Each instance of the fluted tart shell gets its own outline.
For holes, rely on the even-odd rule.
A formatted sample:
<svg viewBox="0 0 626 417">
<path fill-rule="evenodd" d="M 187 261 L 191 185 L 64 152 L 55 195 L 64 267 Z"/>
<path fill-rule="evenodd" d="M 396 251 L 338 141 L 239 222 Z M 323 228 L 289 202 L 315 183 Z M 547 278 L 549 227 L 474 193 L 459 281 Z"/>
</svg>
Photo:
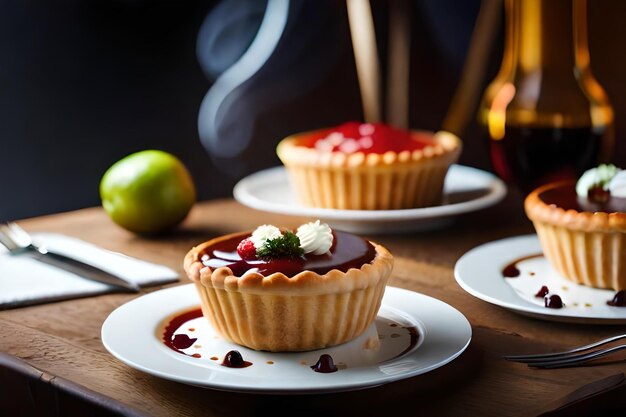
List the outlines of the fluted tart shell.
<svg viewBox="0 0 626 417">
<path fill-rule="evenodd" d="M 544 254 L 554 269 L 565 278 L 574 282 L 592 287 L 612 289 L 618 291 L 626 288 L 626 212 L 594 212 L 563 208 L 542 200 L 541 195 L 552 188 L 566 186 L 575 187 L 574 183 L 555 182 L 538 188 L 529 194 L 525 200 L 525 210 L 528 217 L 533 223 L 542 247 Z"/>
<path fill-rule="evenodd" d="M 442 201 L 444 179 L 450 166 L 457 161 L 462 148 L 460 139 L 451 133 L 443 132 L 432 133 L 414 131 L 413 136 L 431 135 L 433 143 L 421 149 L 400 152 L 390 151 L 382 154 L 357 152 L 349 154 L 341 152 L 323 152 L 313 148 L 299 145 L 301 136 L 310 136 L 312 131 L 290 136 L 282 140 L 277 147 L 277 154 L 287 170 L 291 184 L 301 204 L 309 207 L 366 210 L 407 209 L 439 205 Z"/>
<path fill-rule="evenodd" d="M 308 270 L 289 277 L 280 272 L 265 276 L 254 271 L 236 277 L 228 267 L 210 268 L 202 263 L 201 258 L 207 248 L 221 241 L 240 235 L 242 239 L 251 233 L 243 233 L 223 236 L 198 245 L 188 252 L 184 260 L 184 268 L 189 278 L 193 281 L 200 296 L 203 314 L 223 337 L 233 342 L 252 349 L 276 352 L 283 351 L 307 351 L 336 345 L 352 340 L 365 331 L 375 318 L 379 309 L 387 281 L 393 267 L 393 257 L 383 246 L 372 243 L 375 249 L 375 257 L 371 262 L 344 272 L 334 269 L 322 275 Z"/>
</svg>

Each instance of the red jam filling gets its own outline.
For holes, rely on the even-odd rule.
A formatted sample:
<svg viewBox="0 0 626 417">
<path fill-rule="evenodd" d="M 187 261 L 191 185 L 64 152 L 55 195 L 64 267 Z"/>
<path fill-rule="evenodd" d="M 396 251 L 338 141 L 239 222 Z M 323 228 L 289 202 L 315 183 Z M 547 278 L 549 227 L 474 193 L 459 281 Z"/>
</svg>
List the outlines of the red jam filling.
<svg viewBox="0 0 626 417">
<path fill-rule="evenodd" d="M 382 123 L 371 123 L 348 122 L 334 128 L 320 130 L 304 135 L 300 138 L 300 145 L 328 152 L 340 152 L 348 154 L 360 152 L 366 154 L 383 154 L 389 151 L 397 152 L 419 150 L 436 143 L 428 133 L 411 132 L 395 128 Z"/>
<path fill-rule="evenodd" d="M 201 260 L 204 265 L 214 269 L 221 267 L 229 267 L 235 276 L 240 276 L 247 272 L 257 272 L 265 276 L 278 272 L 291 276 L 305 270 L 309 270 L 322 275 L 334 269 L 345 272 L 352 268 L 360 268 L 363 264 L 373 262 L 376 252 L 374 246 L 369 242 L 357 236 L 345 232 L 333 231 L 334 237 L 333 244 L 330 250 L 330 254 L 318 255 L 307 254 L 300 258 L 290 259 L 273 259 L 268 261 L 258 260 L 243 260 L 237 252 L 237 247 L 240 242 L 249 235 L 239 235 L 216 243 L 206 248 Z"/>
<path fill-rule="evenodd" d="M 554 205 L 565 210 L 571 210 L 593 212 L 626 212 L 626 198 L 608 197 L 604 202 L 586 197 L 581 197 L 577 195 L 574 183 L 565 183 L 544 191 L 539 194 L 539 198 L 545 203 L 550 205 Z"/>
</svg>

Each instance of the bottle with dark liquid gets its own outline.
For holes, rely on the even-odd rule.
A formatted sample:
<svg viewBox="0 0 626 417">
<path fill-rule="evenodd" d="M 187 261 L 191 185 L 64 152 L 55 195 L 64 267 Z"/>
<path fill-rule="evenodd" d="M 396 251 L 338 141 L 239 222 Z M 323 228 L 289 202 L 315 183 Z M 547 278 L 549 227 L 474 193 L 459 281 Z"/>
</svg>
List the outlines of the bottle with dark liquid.
<svg viewBox="0 0 626 417">
<path fill-rule="evenodd" d="M 587 0 L 506 0 L 506 40 L 501 68 L 496 78 L 486 89 L 479 110 L 479 121 L 487 130 L 491 161 L 495 172 L 506 181 L 519 187 L 522 192 L 528 192 L 537 186 L 557 179 L 576 178 L 586 170 L 601 162 L 607 162 L 614 142 L 613 110 L 603 89 L 591 73 L 587 34 Z"/>
</svg>

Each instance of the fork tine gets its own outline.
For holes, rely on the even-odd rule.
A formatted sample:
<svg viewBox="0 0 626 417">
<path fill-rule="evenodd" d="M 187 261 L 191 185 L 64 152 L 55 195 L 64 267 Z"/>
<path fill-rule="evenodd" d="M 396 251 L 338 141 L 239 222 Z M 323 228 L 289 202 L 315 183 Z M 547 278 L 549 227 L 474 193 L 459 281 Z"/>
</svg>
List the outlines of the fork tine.
<svg viewBox="0 0 626 417">
<path fill-rule="evenodd" d="M 17 224 L 13 222 L 0 222 L 0 243 L 8 249 L 12 253 L 18 253 L 29 247 L 32 243 L 32 240 L 29 234 Z"/>
<path fill-rule="evenodd" d="M 17 244 L 22 247 L 26 247 L 32 243 L 32 239 L 28 233 L 15 222 L 7 222 L 7 225 L 11 232 L 11 236 Z"/>
<path fill-rule="evenodd" d="M 13 233 L 8 223 L 0 223 L 0 243 L 4 246 L 10 251 L 15 251 L 18 247 L 13 238 L 12 237 Z"/>
<path fill-rule="evenodd" d="M 523 355 L 509 355 L 502 357 L 507 360 L 526 363 L 536 362 L 545 359 L 567 357 L 570 355 L 588 350 L 613 342 L 626 338 L 626 334 L 621 334 L 604 339 L 593 343 L 575 348 L 565 351 L 558 352 Z"/>
<path fill-rule="evenodd" d="M 529 367 L 552 369 L 558 368 L 569 367 L 584 364 L 593 360 L 601 358 L 618 351 L 626 349 L 626 345 L 618 345 L 612 347 L 573 356 L 548 360 L 542 362 L 528 363 Z"/>
</svg>

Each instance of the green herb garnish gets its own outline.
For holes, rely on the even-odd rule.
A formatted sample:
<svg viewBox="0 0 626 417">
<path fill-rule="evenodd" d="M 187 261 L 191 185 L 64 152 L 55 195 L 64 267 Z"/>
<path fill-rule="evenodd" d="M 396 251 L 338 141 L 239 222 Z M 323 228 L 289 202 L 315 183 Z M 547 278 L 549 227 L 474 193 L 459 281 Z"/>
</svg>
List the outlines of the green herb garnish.
<svg viewBox="0 0 626 417">
<path fill-rule="evenodd" d="M 266 241 L 261 248 L 257 249 L 256 254 L 258 258 L 266 261 L 277 258 L 295 258 L 303 256 L 304 252 L 300 245 L 300 241 L 297 235 L 289 231 L 285 231 L 282 236 Z"/>
</svg>

